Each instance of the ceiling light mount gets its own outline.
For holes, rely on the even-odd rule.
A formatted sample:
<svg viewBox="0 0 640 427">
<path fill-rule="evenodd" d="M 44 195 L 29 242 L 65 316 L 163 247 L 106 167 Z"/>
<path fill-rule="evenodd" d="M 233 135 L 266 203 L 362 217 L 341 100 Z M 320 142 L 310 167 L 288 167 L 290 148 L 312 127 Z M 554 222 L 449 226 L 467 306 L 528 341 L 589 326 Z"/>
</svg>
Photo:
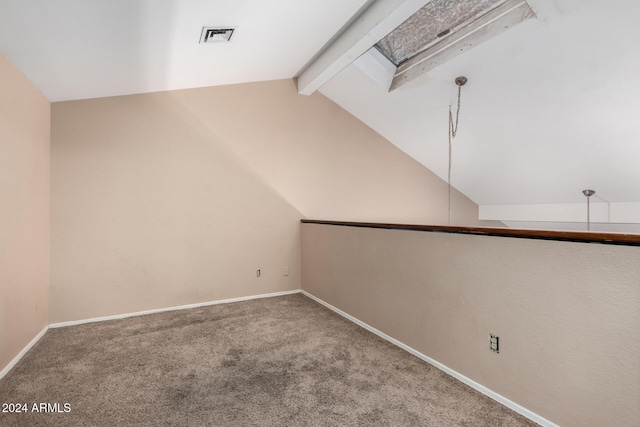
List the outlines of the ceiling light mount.
<svg viewBox="0 0 640 427">
<path fill-rule="evenodd" d="M 465 85 L 467 83 L 468 79 L 464 76 L 460 76 L 455 79 L 455 84 L 460 87 Z"/>
</svg>

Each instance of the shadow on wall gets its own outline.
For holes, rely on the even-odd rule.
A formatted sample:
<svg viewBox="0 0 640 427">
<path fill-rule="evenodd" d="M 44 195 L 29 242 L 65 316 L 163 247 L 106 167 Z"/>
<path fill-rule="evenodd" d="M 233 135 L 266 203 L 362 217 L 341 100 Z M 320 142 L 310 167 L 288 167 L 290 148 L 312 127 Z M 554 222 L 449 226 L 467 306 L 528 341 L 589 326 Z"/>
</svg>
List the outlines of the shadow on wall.
<svg viewBox="0 0 640 427">
<path fill-rule="evenodd" d="M 447 183 L 396 147 L 359 120 L 320 93 L 309 96 L 299 96 L 293 80 L 275 81 L 205 88 L 170 92 L 172 99 L 213 133 L 234 153 L 308 218 L 322 219 L 443 225 L 447 223 Z M 453 218 L 458 224 L 479 226 L 477 205 L 454 189 L 452 193 Z"/>
<path fill-rule="evenodd" d="M 287 202 L 230 151 L 219 137 L 174 101 L 170 93 L 147 94 L 55 103 L 52 116 L 52 208 L 51 323 L 64 322 L 173 306 L 282 291 L 300 288 L 299 212 Z M 282 276 L 282 266 L 289 266 L 289 276 Z M 262 269 L 261 278 L 256 278 L 256 269 Z"/>
</svg>

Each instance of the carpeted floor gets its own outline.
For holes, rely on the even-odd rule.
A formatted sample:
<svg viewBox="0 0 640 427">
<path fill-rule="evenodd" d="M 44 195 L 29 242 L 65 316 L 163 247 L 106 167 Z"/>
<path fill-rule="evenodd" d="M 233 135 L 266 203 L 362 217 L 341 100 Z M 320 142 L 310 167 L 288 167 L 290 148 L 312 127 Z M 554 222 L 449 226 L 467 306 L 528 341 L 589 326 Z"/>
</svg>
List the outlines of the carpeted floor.
<svg viewBox="0 0 640 427">
<path fill-rule="evenodd" d="M 0 413 L 0 426 L 205 426 L 532 426 L 536 425 L 424 362 L 337 315 L 301 294 L 234 303 L 50 330 L 0 383 L 0 403 L 27 403 L 28 413 Z M 33 412 L 33 403 L 50 403 L 42 408 L 56 412 Z"/>
</svg>

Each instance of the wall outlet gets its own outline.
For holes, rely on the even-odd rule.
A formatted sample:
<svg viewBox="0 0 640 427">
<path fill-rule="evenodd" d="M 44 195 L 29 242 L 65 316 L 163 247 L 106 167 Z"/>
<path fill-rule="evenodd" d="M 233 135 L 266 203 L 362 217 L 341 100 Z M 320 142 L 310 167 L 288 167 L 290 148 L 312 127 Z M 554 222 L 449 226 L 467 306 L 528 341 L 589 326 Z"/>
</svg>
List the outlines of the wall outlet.
<svg viewBox="0 0 640 427">
<path fill-rule="evenodd" d="M 490 340 L 489 341 L 489 347 L 492 352 L 499 353 L 499 336 L 498 336 L 491 334 L 489 336 Z"/>
<path fill-rule="evenodd" d="M 259 269 L 257 270 L 256 271 L 256 277 L 260 277 L 261 275 L 261 270 Z"/>
<path fill-rule="evenodd" d="M 289 274 L 289 270 L 288 266 L 283 266 L 282 271 L 282 275 L 284 276 L 288 276 Z"/>
</svg>

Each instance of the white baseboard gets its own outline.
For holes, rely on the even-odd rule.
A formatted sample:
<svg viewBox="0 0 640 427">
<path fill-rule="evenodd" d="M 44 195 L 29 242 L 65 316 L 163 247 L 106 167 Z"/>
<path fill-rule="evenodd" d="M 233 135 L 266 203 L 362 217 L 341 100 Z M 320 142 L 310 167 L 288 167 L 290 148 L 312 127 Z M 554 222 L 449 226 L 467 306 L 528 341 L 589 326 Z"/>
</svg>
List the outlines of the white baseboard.
<svg viewBox="0 0 640 427">
<path fill-rule="evenodd" d="M 242 297 L 214 301 L 177 306 L 142 311 L 94 318 L 50 324 L 48 328 L 58 328 L 105 321 L 122 319 L 132 317 L 164 312 L 182 310 L 222 304 L 246 301 L 250 300 L 274 297 L 283 296 L 292 294 L 301 293 L 301 289 L 286 291 Z"/>
<path fill-rule="evenodd" d="M 206 302 L 143 311 L 102 317 L 50 324 L 43 329 L 40 333 L 30 341 L 11 362 L 0 371 L 0 379 L 2 379 L 40 339 L 46 333 L 49 328 L 57 328 L 77 325 L 125 318 L 163 312 L 181 310 L 221 304 L 245 301 L 266 298 L 282 296 L 293 294 L 300 293 L 300 289 L 271 293 Z"/>
<path fill-rule="evenodd" d="M 403 343 L 354 317 L 304 290 L 301 290 L 301 293 L 356 324 L 386 340 L 446 373 L 467 385 L 496 401 L 518 413 L 544 427 L 559 427 L 558 425 L 544 418 L 499 394 L 435 360 L 425 355 Z"/>
<path fill-rule="evenodd" d="M 131 317 L 163 312 L 181 310 L 221 304 L 245 301 L 264 298 L 275 297 L 293 294 L 300 293 L 300 289 L 286 291 L 235 298 L 199 303 L 136 312 L 96 318 L 65 322 L 51 324 L 47 326 L 23 348 L 17 356 L 6 366 L 0 372 L 0 380 L 4 377 L 20 360 L 42 337 L 46 333 L 49 328 L 57 328 L 104 321 L 120 319 Z"/>
<path fill-rule="evenodd" d="M 45 326 L 14 358 L 10 361 L 8 365 L 4 367 L 0 373 L 0 380 L 18 363 L 21 359 L 44 335 L 47 331 L 49 327 Z"/>
<path fill-rule="evenodd" d="M 450 368 L 369 325 L 313 295 L 302 289 L 293 290 L 207 302 L 184 305 L 102 317 L 82 320 L 58 323 L 48 325 L 35 337 L 23 349 L 0 373 L 1 380 L 43 336 L 49 328 L 57 328 L 104 321 L 120 319 L 156 313 L 188 309 L 265 298 L 275 297 L 301 293 L 356 324 L 397 346 L 448 374 L 496 401 L 544 427 L 560 427 L 554 423 L 548 420 L 478 383 Z"/>
</svg>

